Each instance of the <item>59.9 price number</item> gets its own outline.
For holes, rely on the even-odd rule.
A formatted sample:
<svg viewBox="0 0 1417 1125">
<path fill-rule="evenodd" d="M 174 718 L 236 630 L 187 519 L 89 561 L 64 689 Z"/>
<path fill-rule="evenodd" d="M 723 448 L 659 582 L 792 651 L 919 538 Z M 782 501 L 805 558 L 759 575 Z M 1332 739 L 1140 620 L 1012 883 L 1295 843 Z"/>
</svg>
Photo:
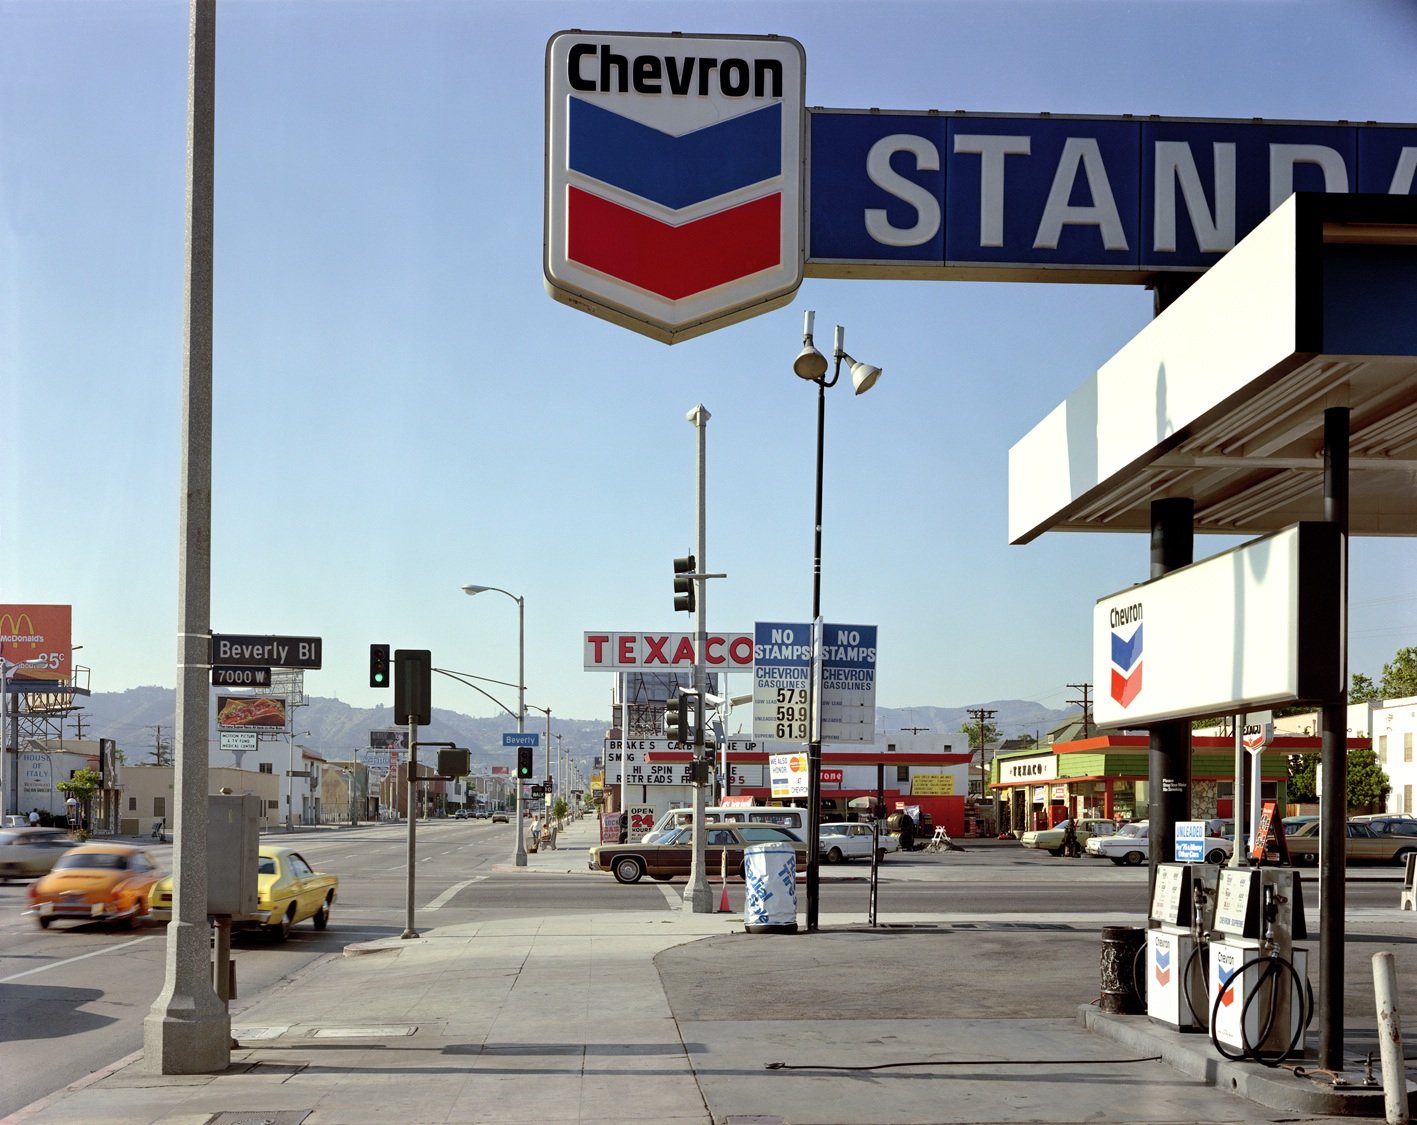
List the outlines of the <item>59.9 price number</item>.
<svg viewBox="0 0 1417 1125">
<path fill-rule="evenodd" d="M 773 705 L 774 735 L 777 739 L 787 741 L 806 740 L 808 736 L 809 709 L 808 704 L 808 693 L 807 689 L 778 688 Z"/>
</svg>

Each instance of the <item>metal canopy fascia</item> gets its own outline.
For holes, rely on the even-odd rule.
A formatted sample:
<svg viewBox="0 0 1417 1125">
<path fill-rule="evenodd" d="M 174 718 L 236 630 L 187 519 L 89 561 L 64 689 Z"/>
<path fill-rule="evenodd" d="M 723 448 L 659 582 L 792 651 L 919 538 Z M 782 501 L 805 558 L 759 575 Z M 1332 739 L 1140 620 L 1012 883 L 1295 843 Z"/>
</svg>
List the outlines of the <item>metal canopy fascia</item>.
<svg viewBox="0 0 1417 1125">
<path fill-rule="evenodd" d="M 1024 544 L 1047 530 L 1150 532 L 1152 500 L 1191 497 L 1196 532 L 1263 535 L 1300 521 L 1322 519 L 1323 411 L 1343 405 L 1351 408 L 1350 532 L 1359 535 L 1417 535 L 1417 197 L 1302 193 L 1290 197 L 1009 451 L 1009 541 Z"/>
</svg>

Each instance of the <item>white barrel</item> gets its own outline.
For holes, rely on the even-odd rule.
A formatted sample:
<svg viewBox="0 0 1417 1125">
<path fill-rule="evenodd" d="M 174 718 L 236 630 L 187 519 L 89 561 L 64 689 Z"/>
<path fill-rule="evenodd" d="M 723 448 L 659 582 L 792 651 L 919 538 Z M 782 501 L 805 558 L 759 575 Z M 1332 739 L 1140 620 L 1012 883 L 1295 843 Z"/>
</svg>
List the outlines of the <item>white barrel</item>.
<svg viewBox="0 0 1417 1125">
<path fill-rule="evenodd" d="M 797 931 L 796 850 L 790 842 L 751 845 L 744 849 L 744 871 L 745 893 L 744 922 L 748 933 L 792 933 Z"/>
</svg>

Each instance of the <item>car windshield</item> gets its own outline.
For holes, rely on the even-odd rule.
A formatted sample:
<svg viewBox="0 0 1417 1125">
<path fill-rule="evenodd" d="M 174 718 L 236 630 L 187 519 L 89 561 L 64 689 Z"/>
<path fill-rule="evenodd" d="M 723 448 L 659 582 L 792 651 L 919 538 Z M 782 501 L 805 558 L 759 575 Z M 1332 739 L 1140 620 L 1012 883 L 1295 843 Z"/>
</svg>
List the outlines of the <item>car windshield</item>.
<svg viewBox="0 0 1417 1125">
<path fill-rule="evenodd" d="M 258 874 L 272 875 L 276 874 L 276 864 L 273 857 L 265 856 L 260 856 L 258 863 Z"/>
<path fill-rule="evenodd" d="M 129 867 L 128 856 L 118 853 L 96 852 L 71 852 L 60 857 L 55 865 L 56 869 L 84 869 L 125 870 Z"/>
<path fill-rule="evenodd" d="M 1137 837 L 1141 831 L 1141 825 L 1136 823 L 1130 823 L 1122 826 L 1115 835 L 1118 837 Z"/>
</svg>

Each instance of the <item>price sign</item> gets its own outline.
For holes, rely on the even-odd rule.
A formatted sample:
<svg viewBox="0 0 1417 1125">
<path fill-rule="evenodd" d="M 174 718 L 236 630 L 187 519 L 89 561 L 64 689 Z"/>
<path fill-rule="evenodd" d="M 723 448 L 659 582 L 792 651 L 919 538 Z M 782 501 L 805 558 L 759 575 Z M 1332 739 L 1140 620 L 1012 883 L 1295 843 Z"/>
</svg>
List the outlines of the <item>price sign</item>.
<svg viewBox="0 0 1417 1125">
<path fill-rule="evenodd" d="M 755 739 L 791 742 L 806 742 L 810 738 L 809 686 L 812 646 L 810 625 L 799 623 L 760 623 L 755 623 L 753 714 L 753 731 Z"/>
</svg>

